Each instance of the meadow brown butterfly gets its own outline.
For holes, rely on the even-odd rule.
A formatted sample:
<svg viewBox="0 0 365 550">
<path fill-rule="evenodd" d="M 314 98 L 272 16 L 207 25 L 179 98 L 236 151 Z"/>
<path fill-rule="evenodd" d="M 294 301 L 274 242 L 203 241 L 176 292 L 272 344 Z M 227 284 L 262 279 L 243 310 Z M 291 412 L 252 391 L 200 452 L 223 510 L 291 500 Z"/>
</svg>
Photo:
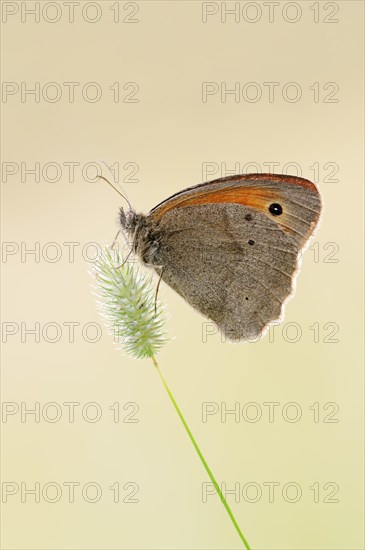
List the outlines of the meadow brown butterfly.
<svg viewBox="0 0 365 550">
<path fill-rule="evenodd" d="M 266 326 L 281 316 L 283 304 L 292 291 L 294 276 L 298 266 L 298 255 L 317 225 L 321 209 L 320 195 L 312 182 L 299 177 L 269 174 L 249 174 L 226 177 L 190 187 L 173 195 L 153 208 L 148 215 L 120 209 L 120 227 L 132 238 L 133 248 L 143 263 L 154 268 L 164 281 L 196 309 L 213 321 L 227 338 L 234 341 L 254 339 L 261 335 Z"/>
</svg>

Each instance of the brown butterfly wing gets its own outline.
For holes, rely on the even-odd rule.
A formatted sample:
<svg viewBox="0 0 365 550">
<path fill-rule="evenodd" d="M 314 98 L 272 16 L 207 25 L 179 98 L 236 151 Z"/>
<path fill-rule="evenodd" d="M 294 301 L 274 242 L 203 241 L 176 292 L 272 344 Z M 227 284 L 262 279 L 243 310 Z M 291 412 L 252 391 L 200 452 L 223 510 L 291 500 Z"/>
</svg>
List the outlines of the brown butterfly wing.
<svg viewBox="0 0 365 550">
<path fill-rule="evenodd" d="M 216 187 L 210 194 L 195 194 L 193 204 L 188 193 L 178 206 L 173 197 L 174 206 L 167 209 L 169 199 L 150 214 L 159 237 L 160 248 L 155 261 L 164 266 L 162 278 L 190 304 L 217 324 L 221 331 L 231 340 L 244 340 L 256 338 L 268 324 L 280 317 L 283 303 L 291 292 L 293 275 L 296 271 L 298 253 L 312 231 L 318 219 L 320 208 L 319 196 L 317 191 L 302 185 L 268 180 L 258 186 L 254 179 L 239 184 L 231 179 L 217 182 Z M 283 205 L 282 216 L 272 216 L 267 208 L 273 202 Z M 205 184 L 200 189 L 206 190 Z"/>
<path fill-rule="evenodd" d="M 227 337 L 233 340 L 249 339 L 258 336 L 267 324 L 280 316 L 282 304 L 291 291 L 291 279 L 296 267 L 298 248 L 294 240 L 276 227 L 274 222 L 263 220 L 263 214 L 239 205 L 213 205 L 209 207 L 203 205 L 173 211 L 165 216 L 162 223 L 159 256 L 159 263 L 164 266 L 162 278 L 189 303 L 206 316 L 213 320 Z"/>
</svg>

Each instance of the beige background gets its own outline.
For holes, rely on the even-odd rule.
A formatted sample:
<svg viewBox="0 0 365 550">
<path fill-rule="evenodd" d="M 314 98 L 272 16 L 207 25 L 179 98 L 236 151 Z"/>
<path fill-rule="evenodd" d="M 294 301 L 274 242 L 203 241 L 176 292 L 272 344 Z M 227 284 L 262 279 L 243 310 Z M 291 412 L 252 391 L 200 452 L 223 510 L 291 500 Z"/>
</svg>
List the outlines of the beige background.
<svg viewBox="0 0 365 550">
<path fill-rule="evenodd" d="M 56 410 L 46 409 L 38 424 L 29 414 L 23 423 L 19 412 L 2 420 L 2 480 L 20 489 L 3 504 L 2 546 L 7 549 L 239 549 L 241 544 L 217 496 L 202 502 L 202 483 L 208 480 L 150 363 L 121 356 L 104 330 L 99 342 L 89 343 L 82 339 L 81 328 L 88 323 L 101 323 L 90 290 L 89 268 L 80 250 L 89 242 L 109 242 L 115 234 L 119 197 L 103 184 L 86 182 L 80 169 L 88 162 L 119 163 L 123 180 L 126 163 L 138 163 L 137 182 L 122 184 L 136 210 L 146 211 L 172 193 L 202 180 L 202 163 L 245 164 L 255 162 L 265 171 L 264 163 L 277 161 L 279 174 L 288 161 L 299 164 L 303 176 L 313 180 L 313 164 L 319 165 L 319 185 L 325 207 L 315 246 L 305 253 L 295 298 L 288 304 L 284 324 L 257 344 L 222 344 L 219 334 L 202 341 L 202 318 L 165 286 L 161 295 L 169 311 L 168 329 L 174 338 L 159 356 L 160 365 L 216 477 L 229 487 L 255 482 L 263 492 L 257 503 L 227 498 L 253 549 L 362 549 L 363 478 L 362 473 L 362 305 L 363 93 L 363 3 L 353 2 L 319 3 L 318 24 L 312 2 L 297 2 L 302 12 L 296 24 L 284 20 L 295 15 L 282 1 L 271 23 L 263 2 L 260 20 L 221 23 L 222 4 L 215 3 L 218 13 L 202 23 L 202 4 L 197 1 L 140 1 L 135 23 L 113 23 L 112 2 L 100 2 L 101 20 L 93 24 L 81 19 L 81 7 L 75 9 L 75 23 L 67 22 L 67 8 L 60 1 L 61 19 L 57 22 L 21 20 L 21 10 L 34 2 L 11 2 L 20 10 L 2 24 L 3 81 L 34 86 L 57 81 L 64 93 L 58 102 L 22 100 L 19 93 L 3 98 L 3 163 L 16 163 L 20 170 L 2 183 L 2 240 L 20 247 L 18 253 L 3 257 L 2 320 L 20 329 L 3 345 L 2 398 L 20 408 L 56 402 L 63 415 L 58 422 L 46 421 Z M 263 92 L 261 101 L 220 101 L 219 93 L 201 102 L 202 82 L 259 83 Z M 213 402 L 254 415 L 244 405 L 255 401 L 263 416 L 256 424 L 229 416 L 224 424 L 218 413 L 202 423 L 202 402 Z M 64 488 L 59 502 L 52 503 L 29 496 L 21 503 L 21 482 L 29 488 L 53 482 Z M 59 163 L 62 172 L 58 182 L 21 174 L 21 163 L 30 168 L 35 164 Z M 50 343 L 54 329 L 37 343 L 20 328 L 22 322 L 28 327 L 55 322 L 63 329 L 58 342 Z M 115 103 L 109 85 L 123 84 L 135 81 L 139 86 L 136 103 Z M 138 503 L 113 502 L 111 484 L 139 483 Z M 113 422 L 110 406 L 119 401 L 123 419 L 132 409 L 122 410 L 125 403 L 138 403 L 137 423 Z M 96 104 L 83 100 L 79 90 L 87 82 L 97 82 L 104 93 Z M 92 481 L 102 488 L 102 498 L 94 504 L 82 499 L 81 488 Z M 98 402 L 103 417 L 93 424 L 82 418 L 81 407 L 90 402 Z M 299 484 L 303 495 L 297 503 L 285 502 L 281 490 L 288 481 Z M 297 82 L 303 96 L 296 104 L 283 100 L 281 92 L 287 82 Z M 283 419 L 289 402 L 296 402 L 303 415 L 295 424 Z M 322 90 L 328 81 L 339 85 L 336 104 L 322 101 L 332 89 Z M 33 248 L 38 241 L 41 251 L 38 263 L 31 254 L 21 258 L 21 247 Z M 73 103 L 68 102 L 64 82 L 79 82 Z M 65 482 L 79 482 L 74 503 L 69 503 Z M 46 261 L 55 251 L 44 246 L 55 241 L 62 256 L 57 262 Z M 73 423 L 68 422 L 66 402 L 78 402 Z M 279 482 L 274 502 L 269 503 L 267 482 Z M 338 484 L 337 502 L 323 502 L 333 489 L 325 483 Z M 339 409 L 332 424 L 322 420 L 335 409 L 325 404 L 335 402 Z M 66 322 L 80 323 L 70 344 Z M 269 423 L 267 402 L 277 402 L 274 421 Z M 273 103 L 264 82 L 278 82 Z M 80 163 L 71 182 L 65 163 Z M 67 242 L 76 242 L 74 263 L 69 261 Z M 122 2 L 119 9 L 122 19 L 135 8 Z M 320 484 L 320 502 L 314 503 L 312 484 Z M 317 103 L 310 88 L 317 81 L 321 93 Z M 299 324 L 302 335 L 298 342 L 289 342 Z M 314 422 L 312 404 L 319 403 L 319 422 Z M 338 173 L 329 181 L 333 163 L 338 164 Z M 334 250 L 335 262 L 328 262 L 328 254 Z M 338 23 L 324 23 L 323 18 L 338 19 Z M 332 329 L 337 324 L 340 331 L 331 338 Z M 131 490 L 127 488 L 120 491 L 123 499 Z M 55 17 L 51 6 L 45 17 Z"/>
</svg>

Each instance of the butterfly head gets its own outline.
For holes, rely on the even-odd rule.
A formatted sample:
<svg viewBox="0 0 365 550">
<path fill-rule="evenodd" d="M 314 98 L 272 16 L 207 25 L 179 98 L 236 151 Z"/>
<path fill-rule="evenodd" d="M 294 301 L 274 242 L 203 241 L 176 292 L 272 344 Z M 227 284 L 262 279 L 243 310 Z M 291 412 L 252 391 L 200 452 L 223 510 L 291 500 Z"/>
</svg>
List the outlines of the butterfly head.
<svg viewBox="0 0 365 550">
<path fill-rule="evenodd" d="M 136 213 L 134 210 L 130 209 L 126 212 L 121 206 L 119 213 L 119 222 L 122 230 L 126 233 L 130 235 L 135 235 L 136 231 L 143 223 L 144 215 Z"/>
<path fill-rule="evenodd" d="M 127 232 L 132 232 L 135 227 L 136 223 L 136 215 L 134 211 L 132 210 L 126 211 L 121 207 L 119 211 L 119 221 L 122 229 Z"/>
</svg>

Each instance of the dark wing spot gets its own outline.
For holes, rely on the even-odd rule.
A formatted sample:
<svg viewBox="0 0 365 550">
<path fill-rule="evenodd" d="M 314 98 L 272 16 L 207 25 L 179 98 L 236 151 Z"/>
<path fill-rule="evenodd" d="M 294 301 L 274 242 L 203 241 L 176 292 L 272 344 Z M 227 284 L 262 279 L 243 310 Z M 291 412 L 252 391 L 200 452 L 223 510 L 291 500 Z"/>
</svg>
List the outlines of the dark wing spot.
<svg viewBox="0 0 365 550">
<path fill-rule="evenodd" d="M 255 244 L 255 241 L 251 239 L 248 241 L 248 243 L 251 247 L 252 246 Z"/>
<path fill-rule="evenodd" d="M 269 207 L 269 211 L 272 215 L 276 216 L 281 215 L 283 210 L 281 205 L 277 203 L 272 203 Z"/>
<path fill-rule="evenodd" d="M 245 216 L 245 220 L 247 221 L 251 221 L 252 219 L 252 215 L 250 214 L 246 214 Z"/>
</svg>

